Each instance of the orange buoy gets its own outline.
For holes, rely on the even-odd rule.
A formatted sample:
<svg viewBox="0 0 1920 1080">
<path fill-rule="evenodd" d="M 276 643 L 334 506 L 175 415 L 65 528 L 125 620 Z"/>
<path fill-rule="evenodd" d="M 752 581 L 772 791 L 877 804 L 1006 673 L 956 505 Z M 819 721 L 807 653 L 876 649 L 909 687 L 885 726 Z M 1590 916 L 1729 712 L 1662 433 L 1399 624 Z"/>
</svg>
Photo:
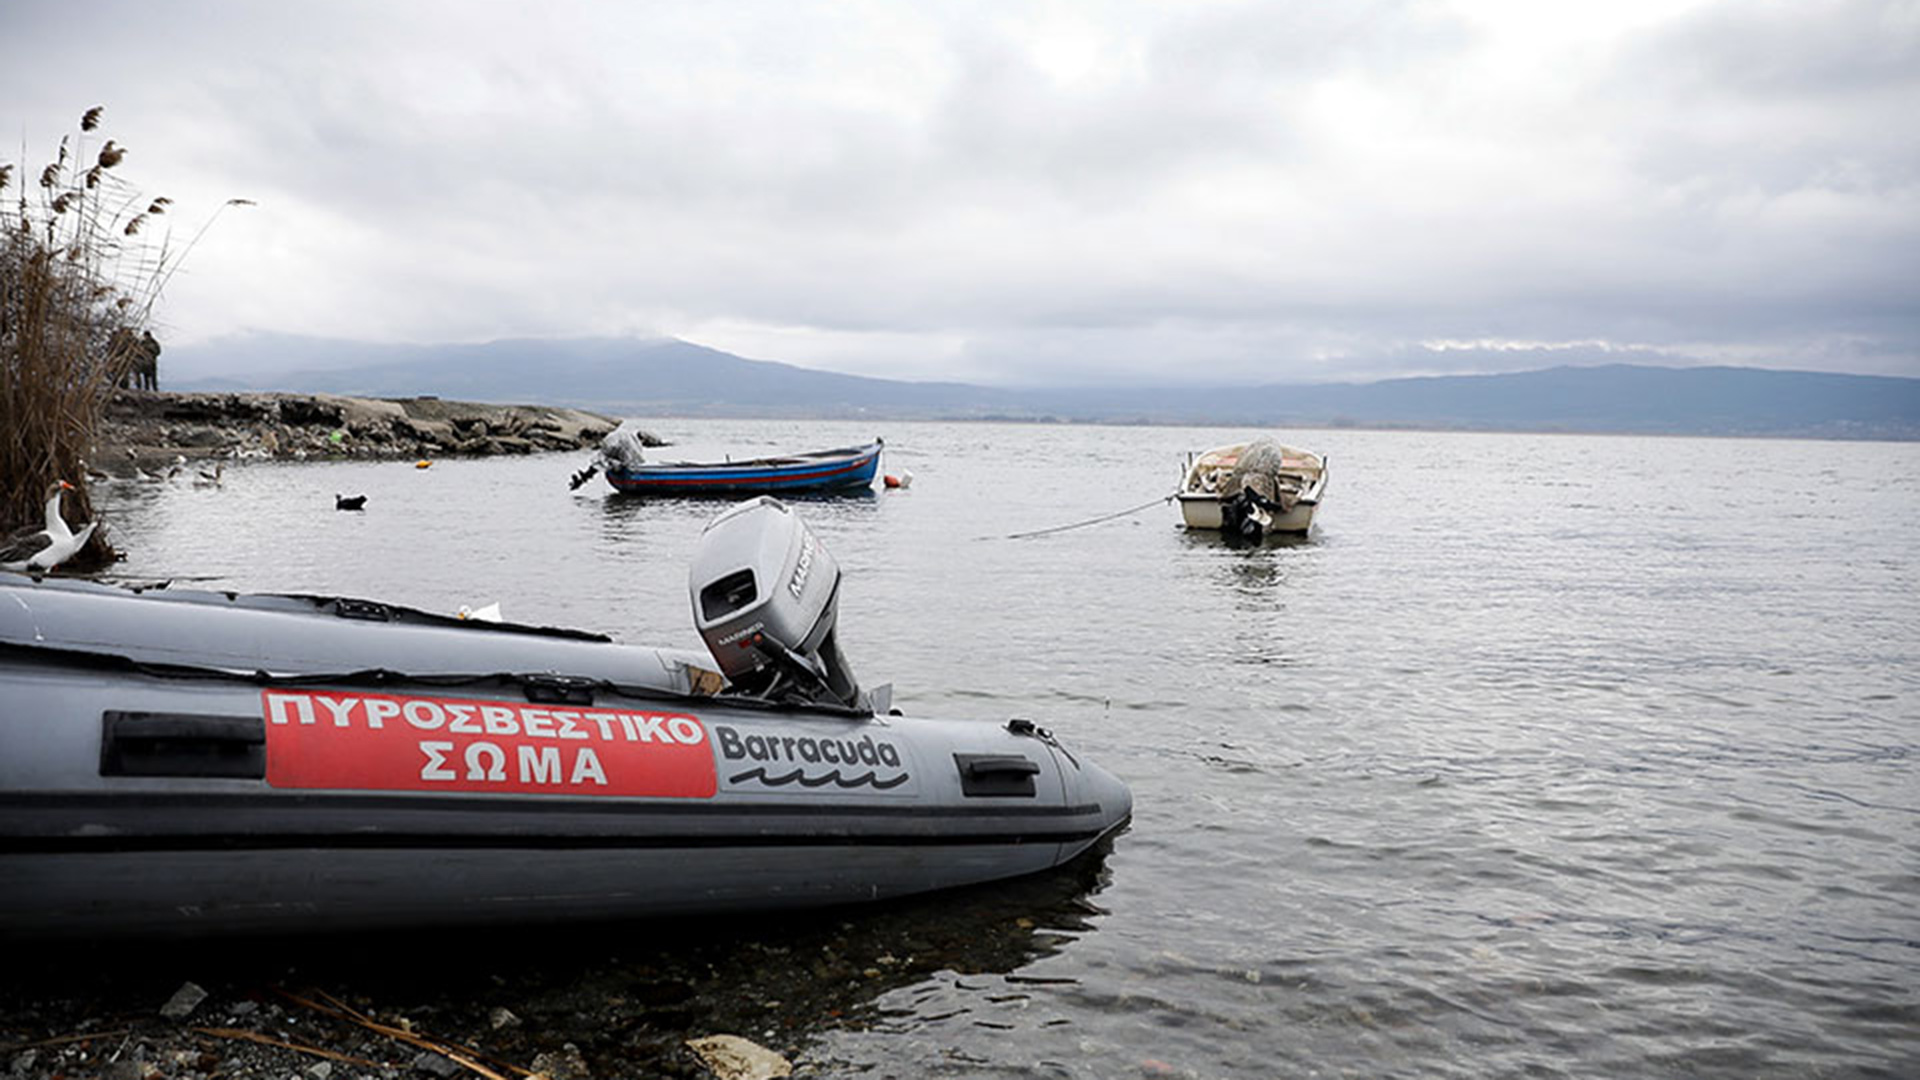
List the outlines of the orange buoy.
<svg viewBox="0 0 1920 1080">
<path fill-rule="evenodd" d="M 426 459 L 417 460 L 415 467 L 418 469 L 426 469 L 431 467 L 433 461 Z"/>
</svg>

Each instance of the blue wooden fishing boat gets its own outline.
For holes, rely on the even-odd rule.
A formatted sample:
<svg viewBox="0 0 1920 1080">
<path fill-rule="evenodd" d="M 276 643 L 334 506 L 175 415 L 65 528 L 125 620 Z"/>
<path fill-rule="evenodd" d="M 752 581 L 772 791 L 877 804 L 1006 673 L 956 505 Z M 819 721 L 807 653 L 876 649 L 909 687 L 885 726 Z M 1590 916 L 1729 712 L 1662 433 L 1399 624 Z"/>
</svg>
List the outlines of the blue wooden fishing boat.
<svg viewBox="0 0 1920 1080">
<path fill-rule="evenodd" d="M 877 472 L 884 441 L 878 438 L 864 445 L 781 456 L 722 462 L 650 462 L 606 458 L 606 478 L 615 489 L 623 493 L 662 496 L 718 496 L 735 497 L 758 494 L 822 494 L 870 489 Z"/>
</svg>

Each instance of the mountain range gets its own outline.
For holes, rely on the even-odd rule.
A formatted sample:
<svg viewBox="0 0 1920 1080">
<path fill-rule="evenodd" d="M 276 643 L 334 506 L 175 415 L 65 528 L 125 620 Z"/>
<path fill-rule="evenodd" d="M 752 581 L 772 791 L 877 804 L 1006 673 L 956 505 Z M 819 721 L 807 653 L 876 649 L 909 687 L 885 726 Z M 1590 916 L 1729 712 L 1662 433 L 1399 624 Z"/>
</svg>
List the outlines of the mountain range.
<svg viewBox="0 0 1920 1080">
<path fill-rule="evenodd" d="M 1502 374 L 1399 378 L 1363 383 L 1272 384 L 1241 386 L 1007 388 L 852 376 L 757 360 L 671 338 L 510 339 L 481 344 L 379 345 L 308 338 L 253 335 L 168 351 L 161 359 L 163 386 L 178 390 L 272 390 L 570 405 L 613 415 L 1023 420 L 1044 421 L 1782 436 L 1920 440 L 1920 379 L 1733 367 L 1662 367 L 1622 364 L 1553 368 Z"/>
</svg>

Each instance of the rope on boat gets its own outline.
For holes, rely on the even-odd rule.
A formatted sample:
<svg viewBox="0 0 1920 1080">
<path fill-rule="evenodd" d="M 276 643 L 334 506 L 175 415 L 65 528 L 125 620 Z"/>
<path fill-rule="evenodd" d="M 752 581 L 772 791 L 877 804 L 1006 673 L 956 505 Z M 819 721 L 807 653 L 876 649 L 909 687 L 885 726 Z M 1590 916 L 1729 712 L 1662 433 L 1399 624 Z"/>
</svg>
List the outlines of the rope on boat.
<svg viewBox="0 0 1920 1080">
<path fill-rule="evenodd" d="M 1130 508 L 1067 524 L 1026 532 L 1008 534 L 1003 537 L 983 537 L 980 539 L 1024 539 L 1072 530 L 1139 513 L 1160 504 L 1173 500 L 1179 492 L 1175 491 Z"/>
</svg>

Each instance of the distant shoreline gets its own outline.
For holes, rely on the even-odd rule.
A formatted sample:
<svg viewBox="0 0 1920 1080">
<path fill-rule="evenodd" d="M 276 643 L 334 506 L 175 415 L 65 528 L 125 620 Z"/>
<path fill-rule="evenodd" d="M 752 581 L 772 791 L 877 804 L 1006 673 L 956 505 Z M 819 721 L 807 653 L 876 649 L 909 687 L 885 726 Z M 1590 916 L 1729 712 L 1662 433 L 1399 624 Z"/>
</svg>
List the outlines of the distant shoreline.
<svg viewBox="0 0 1920 1080">
<path fill-rule="evenodd" d="M 621 421 L 600 414 L 566 407 L 448 401 L 436 397 L 370 398 L 321 393 L 265 392 L 190 392 L 119 390 L 114 393 L 96 440 L 93 468 L 110 475 L 129 475 L 138 470 L 154 471 L 181 457 L 191 460 L 216 458 L 409 460 L 451 456 L 486 456 L 594 449 Z M 662 444 L 650 434 L 643 442 Z"/>
<path fill-rule="evenodd" d="M 621 420 L 601 413 L 567 406 L 470 402 L 427 395 L 384 397 L 285 391 L 144 391 L 116 390 L 96 439 L 92 469 L 112 477 L 165 470 L 178 457 L 194 460 L 217 458 L 407 460 L 593 450 Z M 655 401 L 641 412 L 704 420 L 791 420 L 960 423 L 1052 426 L 1181 427 L 1244 431 L 1355 431 L 1421 434 L 1494 434 L 1660 438 L 1714 438 L 1898 443 L 1920 441 L 1920 432 L 1875 428 L 1863 430 L 1640 430 L 1575 425 L 1407 422 L 1353 418 L 1261 420 L 1245 417 L 1184 418 L 1137 415 L 1095 417 L 1009 413 L 918 415 L 912 410 L 858 410 L 728 407 L 677 409 Z M 642 432 L 645 446 L 667 445 L 657 434 Z"/>
<path fill-rule="evenodd" d="M 326 391 L 392 397 L 425 392 L 479 400 L 560 402 L 626 416 L 879 422 L 929 421 L 1229 427 L 1273 431 L 1303 428 L 1777 438 L 1901 442 L 1920 440 L 1920 378 L 1726 366 L 1583 363 L 1551 350 L 1532 355 L 1557 366 L 1479 374 L 1402 376 L 1362 382 L 1211 384 L 1198 360 L 1171 385 L 990 386 L 858 376 L 747 358 L 680 340 L 616 338 L 515 339 L 463 344 L 379 345 L 341 340 L 262 336 L 174 350 L 173 370 L 245 372 L 259 389 Z M 180 389 L 239 391 L 249 388 L 229 379 L 171 382 Z M 1501 353 L 1495 366 L 1506 369 L 1526 358 Z"/>
</svg>

